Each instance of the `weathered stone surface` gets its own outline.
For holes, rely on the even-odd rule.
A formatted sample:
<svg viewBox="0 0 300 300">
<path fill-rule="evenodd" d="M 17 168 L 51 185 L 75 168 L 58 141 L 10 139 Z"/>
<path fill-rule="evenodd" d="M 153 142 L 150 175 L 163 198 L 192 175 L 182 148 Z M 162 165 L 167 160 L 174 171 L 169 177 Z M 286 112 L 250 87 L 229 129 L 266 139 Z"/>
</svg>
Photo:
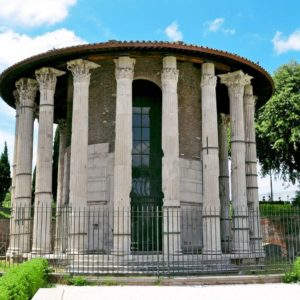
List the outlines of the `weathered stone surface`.
<svg viewBox="0 0 300 300">
<path fill-rule="evenodd" d="M 259 204 L 257 174 L 257 159 L 256 150 L 255 127 L 255 123 L 254 118 L 256 97 L 253 94 L 253 88 L 250 84 L 245 86 L 244 99 L 245 132 L 245 146 L 246 150 L 245 154 L 246 168 L 246 179 L 247 201 L 249 212 L 250 241 L 250 247 L 252 252 L 259 254 L 263 253 L 262 239 L 260 226 L 259 222 L 255 222 L 259 216 Z"/>
<path fill-rule="evenodd" d="M 49 253 L 51 252 L 51 225 L 52 211 L 51 207 L 52 197 L 52 154 L 54 107 L 54 96 L 57 79 L 58 76 L 61 76 L 66 73 L 53 68 L 41 68 L 35 72 L 39 87 L 40 92 L 39 115 L 38 143 L 37 150 L 36 177 L 35 192 L 35 207 L 33 231 L 33 241 L 32 252 L 40 254 Z"/>
<path fill-rule="evenodd" d="M 87 169 L 88 165 L 88 126 L 89 104 L 89 98 L 90 70 L 100 67 L 99 65 L 92 62 L 80 59 L 79 59 L 68 62 L 68 69 L 73 73 L 73 85 L 74 89 L 73 96 L 72 132 L 71 145 L 70 181 L 70 201 L 73 211 L 73 216 L 70 228 L 70 246 L 71 244 L 70 252 L 75 253 L 84 253 L 88 247 L 86 238 L 87 232 L 86 224 L 83 213 L 80 217 L 76 217 L 76 213 L 78 214 L 81 209 L 86 206 L 87 198 L 87 193 L 88 173 Z"/>
<path fill-rule="evenodd" d="M 231 236 L 231 225 L 229 213 L 230 211 L 230 188 L 229 177 L 228 154 L 228 128 L 230 120 L 230 115 L 220 114 L 219 127 L 219 148 L 220 170 L 219 187 L 220 193 L 221 215 L 221 233 L 222 251 L 225 253 L 229 253 L 230 250 L 232 237 Z"/>
<path fill-rule="evenodd" d="M 213 63 L 204 63 L 202 66 L 201 87 L 202 119 L 202 147 L 203 177 L 203 248 L 202 253 L 207 254 L 214 254 L 221 253 L 220 232 L 220 210 L 219 187 L 219 160 L 218 137 L 217 109 L 216 96 L 216 86 L 217 78 L 215 75 L 215 68 Z"/>
<path fill-rule="evenodd" d="M 245 85 L 250 84 L 251 77 L 241 71 L 237 71 L 227 74 L 219 75 L 221 82 L 227 86 L 230 100 L 230 114 L 231 136 L 231 185 L 232 201 L 235 214 L 233 227 L 234 233 L 233 248 L 233 252 L 240 253 L 245 252 L 249 252 L 249 224 L 247 203 L 246 188 L 245 159 L 245 135 L 244 112 L 244 103 L 243 105 L 244 89 Z"/>
<path fill-rule="evenodd" d="M 34 106 L 36 93 L 38 88 L 38 84 L 35 80 L 27 78 L 22 78 L 15 83 L 18 90 L 20 102 L 19 124 L 18 129 L 17 154 L 15 192 L 14 201 L 15 207 L 13 207 L 13 220 L 15 226 L 12 227 L 10 249 L 12 253 L 25 253 L 30 251 L 30 236 L 31 224 L 30 220 L 31 210 L 31 195 L 32 159 L 33 137 Z"/>
<path fill-rule="evenodd" d="M 130 195 L 132 180 L 131 171 L 132 133 L 132 84 L 134 73 L 135 60 L 126 56 L 122 56 L 115 60 L 115 75 L 117 83 L 116 92 L 116 117 L 114 169 L 114 210 L 127 210 L 129 214 L 130 202 Z M 124 215 L 122 215 L 120 220 L 114 219 L 114 241 L 113 245 L 115 254 L 116 253 L 125 255 L 130 253 L 130 225 Z M 119 226 L 119 224 L 123 224 L 123 226 Z"/>
</svg>

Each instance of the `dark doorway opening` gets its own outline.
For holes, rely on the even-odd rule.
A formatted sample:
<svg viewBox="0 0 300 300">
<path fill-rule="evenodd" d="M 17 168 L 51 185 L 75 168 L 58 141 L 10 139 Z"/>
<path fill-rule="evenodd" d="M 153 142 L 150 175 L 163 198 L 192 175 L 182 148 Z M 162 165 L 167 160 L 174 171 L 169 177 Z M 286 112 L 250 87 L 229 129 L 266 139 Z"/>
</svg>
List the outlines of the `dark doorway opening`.
<svg viewBox="0 0 300 300">
<path fill-rule="evenodd" d="M 131 202 L 131 250 L 140 252 L 161 251 L 162 247 L 162 205 L 163 201 L 162 184 L 162 158 L 161 139 L 162 117 L 162 97 L 160 88 L 150 81 L 142 80 L 134 80 L 133 85 L 132 126 L 132 140 L 133 144 L 132 157 L 132 179 Z"/>
</svg>

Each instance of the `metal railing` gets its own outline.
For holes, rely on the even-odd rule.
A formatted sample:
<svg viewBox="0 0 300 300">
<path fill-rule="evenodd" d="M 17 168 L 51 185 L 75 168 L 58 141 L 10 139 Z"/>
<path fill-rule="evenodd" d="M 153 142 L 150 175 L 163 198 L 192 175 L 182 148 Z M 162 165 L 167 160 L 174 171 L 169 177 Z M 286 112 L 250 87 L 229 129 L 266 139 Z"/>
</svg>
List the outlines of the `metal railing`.
<svg viewBox="0 0 300 300">
<path fill-rule="evenodd" d="M 262 208 L 258 211 L 251 211 L 229 207 L 227 213 L 213 208 L 203 210 L 200 206 L 190 207 L 166 207 L 142 206 L 114 209 L 99 206 L 54 208 L 42 206 L 36 207 L 16 206 L 12 208 L 0 208 L 0 271 L 5 271 L 14 264 L 36 257 L 44 257 L 48 259 L 56 273 L 62 273 L 103 275 L 110 274 L 140 274 L 173 276 L 248 272 L 283 272 L 288 268 L 300 252 L 300 212 L 298 207 L 272 208 Z"/>
</svg>

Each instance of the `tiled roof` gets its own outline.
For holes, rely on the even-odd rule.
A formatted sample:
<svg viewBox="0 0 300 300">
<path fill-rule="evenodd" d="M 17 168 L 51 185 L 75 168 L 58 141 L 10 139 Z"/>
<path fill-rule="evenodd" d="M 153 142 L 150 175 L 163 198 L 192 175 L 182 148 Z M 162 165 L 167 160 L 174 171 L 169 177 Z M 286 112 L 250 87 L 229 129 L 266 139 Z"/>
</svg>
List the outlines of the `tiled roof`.
<svg viewBox="0 0 300 300">
<path fill-rule="evenodd" d="M 256 63 L 240 56 L 229 52 L 191 44 L 186 44 L 182 42 L 148 41 L 121 41 L 109 40 L 111 41 L 101 43 L 87 44 L 80 45 L 51 50 L 25 59 L 7 68 L 0 76 L 0 95 L 12 106 L 11 92 L 13 91 L 8 92 L 7 89 L 12 89 L 12 85 L 11 80 L 15 81 L 17 77 L 24 76 L 31 68 L 40 67 L 44 64 L 49 64 L 53 63 L 58 59 L 71 59 L 78 58 L 82 55 L 114 52 L 123 51 L 141 51 L 145 50 L 150 51 L 155 51 L 165 53 L 174 53 L 203 58 L 207 60 L 214 60 L 227 63 L 240 65 L 262 77 L 268 86 L 268 92 L 265 92 L 265 98 L 270 97 L 274 89 L 273 80 L 267 71 Z"/>
</svg>

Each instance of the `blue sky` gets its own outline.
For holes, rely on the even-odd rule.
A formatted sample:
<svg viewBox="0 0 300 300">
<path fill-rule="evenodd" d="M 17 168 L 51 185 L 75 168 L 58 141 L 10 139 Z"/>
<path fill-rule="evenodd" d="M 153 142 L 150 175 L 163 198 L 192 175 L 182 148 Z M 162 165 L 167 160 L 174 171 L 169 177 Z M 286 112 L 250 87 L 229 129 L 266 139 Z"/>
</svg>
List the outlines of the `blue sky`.
<svg viewBox="0 0 300 300">
<path fill-rule="evenodd" d="M 300 61 L 300 21 L 299 16 L 300 2 L 296 0 L 250 0 L 216 0 L 212 1 L 194 0 L 28 0 L 0 0 L 0 72 L 12 64 L 26 57 L 51 49 L 83 43 L 103 42 L 109 40 L 159 40 L 172 41 L 181 40 L 185 42 L 224 50 L 238 54 L 258 63 L 272 74 L 279 66 L 292 60 Z M 0 99 L 0 152 L 5 139 L 8 143 L 10 155 L 12 161 L 14 126 L 14 112 Z M 267 192 L 269 184 L 268 179 L 260 180 L 261 192 Z M 275 191 L 283 189 L 282 184 L 278 181 L 275 185 Z"/>
</svg>

